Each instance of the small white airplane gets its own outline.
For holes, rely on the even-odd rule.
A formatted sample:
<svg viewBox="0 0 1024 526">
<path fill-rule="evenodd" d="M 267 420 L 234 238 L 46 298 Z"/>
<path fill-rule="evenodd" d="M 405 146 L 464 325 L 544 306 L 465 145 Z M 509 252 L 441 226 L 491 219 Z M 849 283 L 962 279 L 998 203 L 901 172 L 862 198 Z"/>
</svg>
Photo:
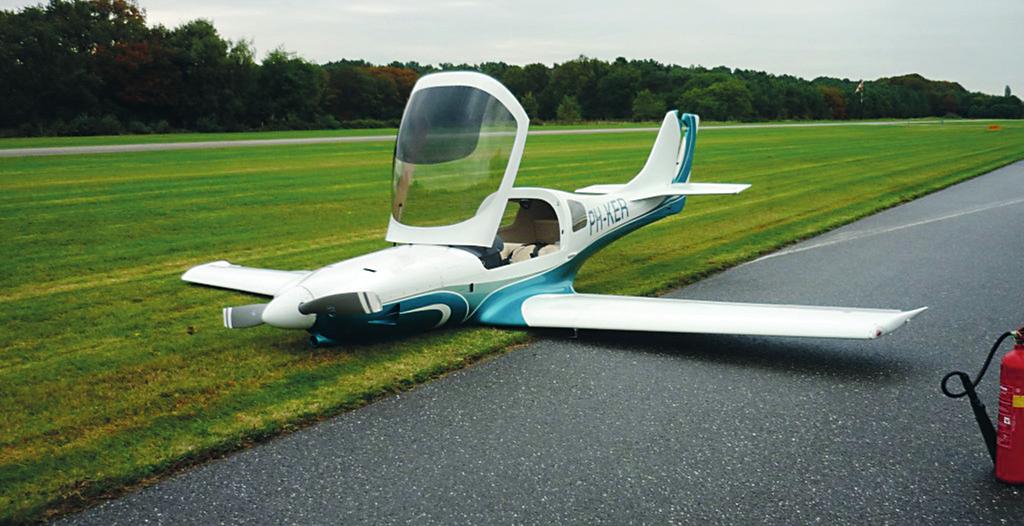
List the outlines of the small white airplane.
<svg viewBox="0 0 1024 526">
<path fill-rule="evenodd" d="M 688 196 L 738 194 L 750 185 L 689 182 L 697 135 L 698 116 L 668 111 L 644 168 L 629 183 L 588 186 L 572 193 L 541 188 L 513 187 L 527 136 L 528 116 L 513 95 L 493 77 L 471 72 L 446 72 L 424 76 L 414 86 L 400 125 L 393 162 L 392 212 L 386 238 L 395 246 L 311 271 L 287 271 L 251 268 L 218 261 L 193 267 L 181 277 L 186 282 L 273 297 L 268 303 L 225 308 L 222 315 L 226 328 L 252 327 L 264 323 L 279 328 L 308 330 L 314 345 L 331 345 L 347 339 L 400 331 L 417 331 L 464 323 L 500 326 L 871 339 L 895 330 L 926 308 L 911 311 L 717 302 L 575 293 L 573 283 L 578 270 L 588 257 L 613 241 L 645 225 L 681 211 Z M 514 219 L 502 226 L 506 206 L 518 206 Z"/>
</svg>

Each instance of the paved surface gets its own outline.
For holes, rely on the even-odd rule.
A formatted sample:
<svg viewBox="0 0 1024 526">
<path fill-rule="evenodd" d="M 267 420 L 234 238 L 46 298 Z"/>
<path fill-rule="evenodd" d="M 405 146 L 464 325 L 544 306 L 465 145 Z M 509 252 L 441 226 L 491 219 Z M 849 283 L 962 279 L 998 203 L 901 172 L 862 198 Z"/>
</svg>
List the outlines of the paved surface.
<svg viewBox="0 0 1024 526">
<path fill-rule="evenodd" d="M 138 152 L 246 147 L 339 143 L 385 142 L 394 140 L 395 135 L 384 135 L 263 139 L 136 144 L 83 146 L 15 148 L 0 149 L 0 157 L 20 157 Z M 914 125 L 939 124 L 939 121 L 870 121 L 868 122 L 844 122 L 722 125 L 701 127 L 702 131 L 718 129 L 802 127 L 863 126 Z M 538 136 L 551 135 L 576 135 L 650 132 L 657 131 L 657 127 L 630 127 L 626 128 L 598 128 L 530 131 L 530 135 Z M 971 122 L 988 122 L 994 119 L 952 120 L 956 123 Z"/>
<path fill-rule="evenodd" d="M 211 463 L 147 489 L 68 518 L 77 524 L 134 524 L 144 521 L 205 524 L 219 522 L 291 523 L 542 524 L 578 523 L 873 524 L 1024 524 L 1024 489 L 998 485 L 966 402 L 942 397 L 937 382 L 952 367 L 975 372 L 994 337 L 1024 321 L 1024 163 L 1019 163 L 805 242 L 782 254 L 734 268 L 672 295 L 700 299 L 835 304 L 864 307 L 931 308 L 902 330 L 875 342 L 586 332 L 576 341 L 561 332 L 545 332 L 537 343 L 294 434 Z M 995 407 L 995 370 L 982 384 L 983 398 Z"/>
</svg>

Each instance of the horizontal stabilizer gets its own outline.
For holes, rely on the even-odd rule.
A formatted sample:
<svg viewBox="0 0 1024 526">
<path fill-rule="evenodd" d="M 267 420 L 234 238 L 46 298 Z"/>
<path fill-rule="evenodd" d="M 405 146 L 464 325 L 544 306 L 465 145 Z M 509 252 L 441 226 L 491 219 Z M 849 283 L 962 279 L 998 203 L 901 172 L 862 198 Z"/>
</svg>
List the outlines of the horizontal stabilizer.
<svg viewBox="0 0 1024 526">
<path fill-rule="evenodd" d="M 926 308 L 908 311 L 873 309 L 716 302 L 663 298 L 654 298 L 584 294 L 545 294 L 529 298 L 522 304 L 522 314 L 528 326 L 533 327 L 691 333 L 866 339 L 872 339 L 894 331 Z"/>
<path fill-rule="evenodd" d="M 576 190 L 576 193 L 589 194 L 607 194 L 626 191 L 622 196 L 627 199 L 638 200 L 671 196 L 710 195 L 732 195 L 740 193 L 752 185 L 746 184 L 702 183 L 674 183 L 661 186 L 627 190 L 625 185 L 594 185 Z"/>
<path fill-rule="evenodd" d="M 232 264 L 226 261 L 216 261 L 191 268 L 182 275 L 181 279 L 186 282 L 268 296 L 274 296 L 278 291 L 308 275 L 310 271 L 286 271 L 245 267 Z"/>
</svg>

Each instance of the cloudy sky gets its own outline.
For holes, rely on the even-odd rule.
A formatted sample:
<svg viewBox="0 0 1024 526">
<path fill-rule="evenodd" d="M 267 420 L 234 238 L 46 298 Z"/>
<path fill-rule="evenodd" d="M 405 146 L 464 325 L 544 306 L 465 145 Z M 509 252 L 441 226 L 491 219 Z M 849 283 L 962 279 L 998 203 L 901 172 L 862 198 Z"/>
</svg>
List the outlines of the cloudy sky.
<svg viewBox="0 0 1024 526">
<path fill-rule="evenodd" d="M 794 0 L 778 2 L 751 0 L 634 0 L 629 2 L 504 0 L 308 0 L 304 1 L 140 0 L 150 22 L 173 26 L 193 18 L 211 19 L 226 38 L 253 40 L 259 53 L 281 46 L 317 63 L 342 58 L 361 58 L 377 63 L 411 60 L 427 63 L 499 60 L 517 64 L 562 62 L 582 54 L 602 58 L 652 58 L 669 63 L 731 66 L 794 74 L 808 79 L 823 75 L 859 79 L 918 72 L 930 78 L 958 81 L 968 89 L 1000 94 L 1008 83 L 1016 95 L 1024 94 L 1024 0 L 850 0 Z M 0 8 L 18 8 L 38 1 L 0 0 Z"/>
</svg>

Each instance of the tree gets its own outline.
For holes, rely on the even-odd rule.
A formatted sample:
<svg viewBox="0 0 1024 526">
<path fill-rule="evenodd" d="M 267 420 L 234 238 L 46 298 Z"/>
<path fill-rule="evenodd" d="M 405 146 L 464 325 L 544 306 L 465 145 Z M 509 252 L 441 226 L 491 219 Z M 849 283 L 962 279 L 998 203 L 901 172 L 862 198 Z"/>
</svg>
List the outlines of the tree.
<svg viewBox="0 0 1024 526">
<path fill-rule="evenodd" d="M 636 87 L 639 82 L 639 72 L 634 69 L 622 59 L 613 64 L 608 73 L 597 82 L 597 93 L 590 117 L 606 119 L 625 119 L 631 115 L 631 105 L 637 91 Z"/>
<path fill-rule="evenodd" d="M 524 66 L 522 70 L 525 78 L 523 88 L 527 92 L 531 92 L 535 94 L 540 93 L 545 89 L 549 81 L 550 71 L 546 65 L 538 63 L 533 63 Z"/>
<path fill-rule="evenodd" d="M 561 118 L 557 116 L 557 109 L 567 95 L 574 98 L 582 116 L 584 108 L 579 104 L 584 100 L 587 93 L 596 90 L 595 67 L 593 67 L 592 60 L 585 57 L 581 57 L 564 63 L 553 68 L 546 87 L 542 92 L 537 94 L 540 107 L 540 112 L 543 118 Z"/>
<path fill-rule="evenodd" d="M 1004 97 L 1010 97 L 1012 94 L 1011 89 L 1009 85 L 1006 85 L 1004 91 Z"/>
<path fill-rule="evenodd" d="M 832 86 L 819 86 L 819 90 L 826 106 L 828 107 L 831 119 L 847 119 L 846 105 L 846 101 L 842 92 L 839 88 Z"/>
<path fill-rule="evenodd" d="M 634 99 L 632 105 L 632 116 L 634 120 L 657 120 L 662 118 L 666 111 L 665 102 L 662 98 L 657 96 L 649 90 L 645 89 L 639 92 Z"/>
<path fill-rule="evenodd" d="M 753 111 L 751 94 L 748 88 L 741 81 L 734 79 L 726 79 L 714 83 L 706 87 L 699 87 L 691 89 L 683 93 L 676 104 L 681 110 L 698 114 L 702 117 L 711 120 L 744 120 L 750 118 Z"/>
<path fill-rule="evenodd" d="M 222 114 L 223 126 L 229 129 L 241 129 L 257 125 L 259 116 L 254 110 L 258 107 L 258 98 L 257 82 L 259 71 L 259 66 L 255 60 L 255 53 L 252 42 L 241 40 L 230 44 L 226 62 L 226 69 L 227 83 L 230 94 L 224 106 Z"/>
<path fill-rule="evenodd" d="M 565 95 L 562 99 L 557 108 L 556 115 L 558 121 L 573 123 L 581 121 L 581 107 L 575 96 Z"/>
<path fill-rule="evenodd" d="M 381 95 L 376 91 L 378 82 L 370 75 L 368 65 L 356 64 L 344 62 L 326 64 L 325 69 L 328 75 L 328 85 L 325 97 L 324 106 L 325 110 L 339 120 L 344 121 L 370 117 L 372 111 L 381 106 Z"/>
<path fill-rule="evenodd" d="M 506 68 L 502 71 L 500 76 L 495 77 L 501 82 L 515 95 L 520 98 L 529 90 L 525 90 L 526 79 L 523 68 L 517 65 L 506 65 Z M 487 73 L 483 70 L 481 65 L 481 71 Z"/>
<path fill-rule="evenodd" d="M 228 58 L 229 43 L 220 37 L 212 22 L 205 20 L 194 20 L 176 28 L 167 35 L 166 41 L 172 61 L 175 65 L 180 76 L 177 101 L 174 107 L 175 115 L 173 120 L 183 127 L 194 128 L 202 121 L 204 131 L 213 131 L 220 128 L 229 100 L 234 96 L 231 91 L 228 73 L 230 69 Z"/>
<path fill-rule="evenodd" d="M 121 107 L 124 113 L 134 119 L 155 120 L 172 112 L 177 104 L 181 85 L 180 68 L 174 63 L 171 51 L 165 43 L 164 34 L 155 30 L 144 40 L 133 42 L 118 42 L 98 52 L 99 68 L 104 81 L 104 90 L 109 104 Z"/>
<path fill-rule="evenodd" d="M 376 90 L 380 97 L 380 102 L 374 117 L 380 119 L 395 119 L 400 118 L 413 86 L 419 77 L 418 73 L 412 69 L 396 67 L 372 67 L 367 70 L 375 82 Z"/>
<path fill-rule="evenodd" d="M 538 117 L 539 106 L 535 97 L 532 92 L 527 92 L 521 100 L 521 104 L 529 117 L 536 120 Z"/>
<path fill-rule="evenodd" d="M 323 69 L 281 49 L 275 49 L 262 62 L 258 78 L 259 98 L 265 105 L 265 117 L 269 125 L 276 127 L 295 127 L 301 123 L 312 123 L 320 114 L 321 102 L 325 91 L 326 81 Z"/>
</svg>

